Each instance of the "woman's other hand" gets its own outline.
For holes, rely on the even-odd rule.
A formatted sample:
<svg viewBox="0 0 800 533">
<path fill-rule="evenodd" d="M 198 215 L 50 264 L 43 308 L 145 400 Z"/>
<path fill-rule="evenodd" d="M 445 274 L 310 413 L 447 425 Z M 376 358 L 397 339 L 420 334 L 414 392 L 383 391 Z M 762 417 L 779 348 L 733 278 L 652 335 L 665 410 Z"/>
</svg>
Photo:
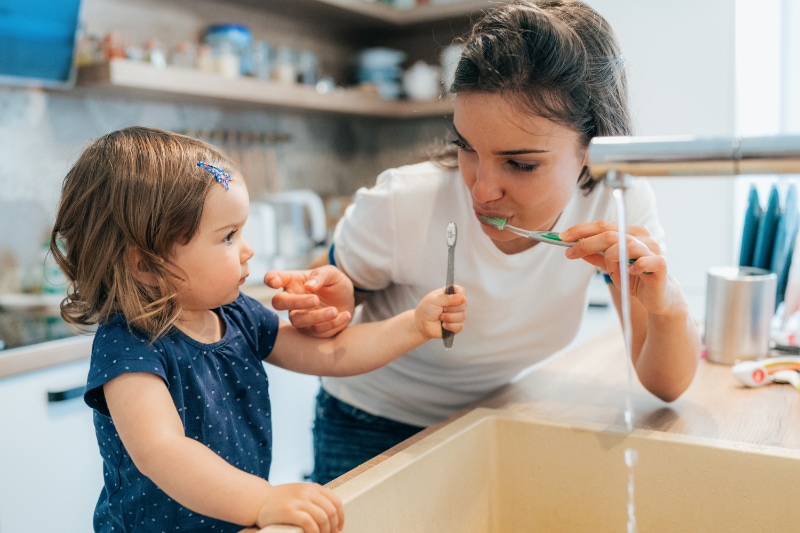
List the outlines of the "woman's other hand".
<svg viewBox="0 0 800 533">
<path fill-rule="evenodd" d="M 280 311 L 289 311 L 289 319 L 293 326 L 307 335 L 317 337 L 332 337 L 345 328 L 351 319 L 355 304 L 354 299 L 353 285 L 350 279 L 336 267 L 331 265 L 325 265 L 311 270 L 270 271 L 265 275 L 264 282 L 269 287 L 284 290 L 273 297 L 271 306 Z"/>
</svg>

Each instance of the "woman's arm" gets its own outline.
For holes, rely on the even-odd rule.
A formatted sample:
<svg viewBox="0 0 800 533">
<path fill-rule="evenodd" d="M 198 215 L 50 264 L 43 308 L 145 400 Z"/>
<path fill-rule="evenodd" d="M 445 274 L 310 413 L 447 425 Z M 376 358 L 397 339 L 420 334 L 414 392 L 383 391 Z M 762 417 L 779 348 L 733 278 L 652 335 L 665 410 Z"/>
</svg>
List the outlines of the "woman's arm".
<svg viewBox="0 0 800 533">
<path fill-rule="evenodd" d="M 567 258 L 584 260 L 608 273 L 613 283 L 609 285 L 613 301 L 621 318 L 620 275 L 627 275 L 629 280 L 631 320 L 631 358 L 640 381 L 653 394 L 666 401 L 674 401 L 687 389 L 695 375 L 701 349 L 700 335 L 688 310 L 688 305 L 677 281 L 669 275 L 665 257 L 661 255 L 659 243 L 651 238 L 648 230 L 641 226 L 629 226 L 626 242 L 629 257 L 636 260 L 622 269 L 619 260 L 619 238 L 616 225 L 606 220 L 575 225 L 559 234 L 564 241 L 580 241 L 565 252 Z"/>
<path fill-rule="evenodd" d="M 695 374 L 701 350 L 700 335 L 690 314 L 685 300 L 681 294 L 672 305 L 667 306 L 663 313 L 650 313 L 635 297 L 630 300 L 631 323 L 631 358 L 639 380 L 647 390 L 664 401 L 674 401 L 686 390 L 691 383 Z M 609 283 L 609 289 L 620 319 L 622 321 L 621 292 L 615 285 Z M 680 292 L 677 282 L 671 281 L 672 289 Z"/>
<path fill-rule="evenodd" d="M 154 374 L 130 373 L 118 376 L 104 385 L 104 392 L 110 413 L 120 437 L 137 468 L 167 494 L 182 505 L 201 514 L 245 526 L 256 525 L 260 527 L 275 523 L 292 524 L 303 527 L 305 531 L 319 531 L 323 526 L 337 532 L 343 524 L 343 509 L 337 496 L 328 489 L 309 483 L 273 486 L 263 479 L 235 468 L 203 444 L 185 436 L 183 425 L 167 388 L 162 379 Z"/>
</svg>

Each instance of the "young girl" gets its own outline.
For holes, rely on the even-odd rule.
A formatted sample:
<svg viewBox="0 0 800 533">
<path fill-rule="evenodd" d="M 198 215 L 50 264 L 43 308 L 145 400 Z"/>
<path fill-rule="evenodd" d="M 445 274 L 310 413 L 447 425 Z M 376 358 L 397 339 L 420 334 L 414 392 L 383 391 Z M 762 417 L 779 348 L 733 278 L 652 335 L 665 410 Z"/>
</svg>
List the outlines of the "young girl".
<svg viewBox="0 0 800 533">
<path fill-rule="evenodd" d="M 246 184 L 229 159 L 206 143 L 168 132 L 134 126 L 108 134 L 90 144 L 64 179 L 60 205 L 52 233 L 51 250 L 71 285 L 62 306 L 62 316 L 69 322 L 82 325 L 99 324 L 94 340 L 85 401 L 93 409 L 97 439 L 104 464 L 105 485 L 95 509 L 95 531 L 238 531 L 243 527 L 293 523 L 308 532 L 337 532 L 344 526 L 342 504 L 331 490 L 308 482 L 273 487 L 267 480 L 271 459 L 271 427 L 268 382 L 262 360 L 290 370 L 320 375 L 343 376 L 374 370 L 429 339 L 441 337 L 441 326 L 458 333 L 464 325 L 466 298 L 460 287 L 453 296 L 437 289 L 424 297 L 417 308 L 381 322 L 346 329 L 333 339 L 316 339 L 302 334 L 238 289 L 246 280 L 253 250 L 240 236 L 250 208 Z"/>
</svg>

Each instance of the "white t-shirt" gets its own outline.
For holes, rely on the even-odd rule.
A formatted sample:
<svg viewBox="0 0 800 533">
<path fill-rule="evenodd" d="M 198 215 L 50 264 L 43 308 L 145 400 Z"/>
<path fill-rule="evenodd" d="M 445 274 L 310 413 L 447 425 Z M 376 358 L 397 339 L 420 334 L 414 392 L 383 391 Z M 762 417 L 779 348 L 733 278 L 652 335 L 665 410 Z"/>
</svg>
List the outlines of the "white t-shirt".
<svg viewBox="0 0 800 533">
<path fill-rule="evenodd" d="M 447 257 L 446 228 L 451 220 L 458 226 L 455 259 L 455 283 L 466 288 L 468 307 L 464 331 L 456 335 L 451 349 L 445 349 L 440 339 L 431 340 L 386 366 L 364 375 L 342 378 L 323 378 L 323 386 L 332 396 L 372 414 L 419 426 L 434 424 L 511 381 L 521 371 L 562 349 L 576 336 L 587 305 L 587 290 L 596 268 L 582 260 L 569 260 L 564 257 L 565 247 L 540 244 L 517 254 L 505 254 L 484 234 L 474 214 L 470 194 L 458 172 L 445 171 L 428 162 L 384 171 L 373 188 L 361 188 L 336 228 L 333 239 L 335 263 L 351 276 L 357 288 L 375 291 L 357 310 L 353 322 L 381 320 L 416 307 L 425 294 L 446 284 Z M 600 184 L 587 198 L 577 189 L 552 231 L 559 232 L 579 222 L 617 219 L 611 189 Z M 644 180 L 638 179 L 626 193 L 626 219 L 628 225 L 645 225 L 659 241 L 663 233 L 657 219 L 653 191 Z"/>
</svg>

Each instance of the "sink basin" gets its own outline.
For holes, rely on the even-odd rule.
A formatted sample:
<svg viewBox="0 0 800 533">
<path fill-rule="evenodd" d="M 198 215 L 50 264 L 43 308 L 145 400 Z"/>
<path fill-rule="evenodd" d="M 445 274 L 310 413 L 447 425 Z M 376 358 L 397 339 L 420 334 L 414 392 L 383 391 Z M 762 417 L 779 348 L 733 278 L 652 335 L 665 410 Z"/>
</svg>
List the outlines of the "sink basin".
<svg viewBox="0 0 800 533">
<path fill-rule="evenodd" d="M 542 531 L 625 532 L 634 523 L 639 532 L 780 531 L 795 530 L 800 521 L 800 451 L 643 430 L 626 433 L 624 429 L 584 423 L 574 424 L 550 421 L 508 412 L 478 408 L 334 489 L 345 503 L 346 533 L 413 532 L 505 533 Z M 301 531 L 296 528 L 273 526 L 262 531 Z M 632 487 L 633 505 L 629 516 L 629 491 Z M 626 465 L 626 453 L 632 459 L 633 467 Z"/>
</svg>

